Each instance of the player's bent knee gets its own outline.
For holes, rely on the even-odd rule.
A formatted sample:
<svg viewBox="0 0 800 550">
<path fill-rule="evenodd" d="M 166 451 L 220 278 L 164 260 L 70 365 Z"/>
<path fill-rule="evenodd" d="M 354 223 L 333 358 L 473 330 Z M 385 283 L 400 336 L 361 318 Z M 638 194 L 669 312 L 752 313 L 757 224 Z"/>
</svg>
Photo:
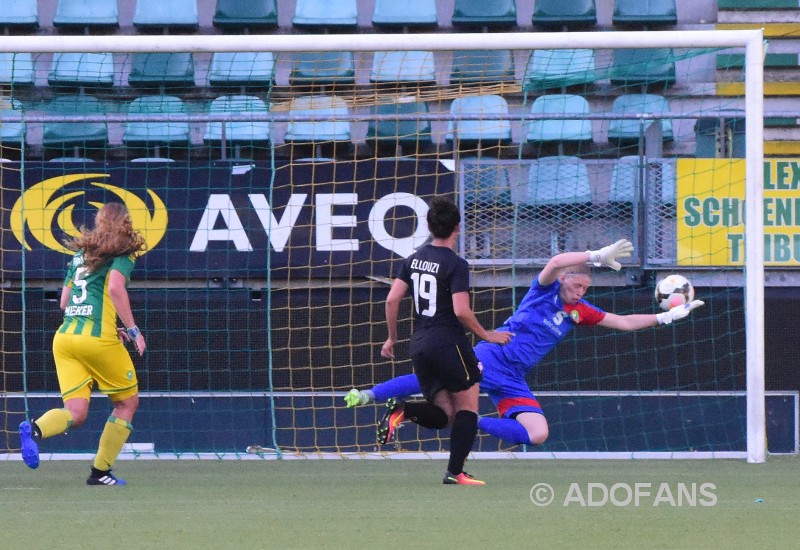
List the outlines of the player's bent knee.
<svg viewBox="0 0 800 550">
<path fill-rule="evenodd" d="M 546 441 L 549 436 L 549 430 L 546 426 L 543 430 L 532 431 L 528 431 L 529 438 L 532 445 L 541 445 Z"/>
</svg>

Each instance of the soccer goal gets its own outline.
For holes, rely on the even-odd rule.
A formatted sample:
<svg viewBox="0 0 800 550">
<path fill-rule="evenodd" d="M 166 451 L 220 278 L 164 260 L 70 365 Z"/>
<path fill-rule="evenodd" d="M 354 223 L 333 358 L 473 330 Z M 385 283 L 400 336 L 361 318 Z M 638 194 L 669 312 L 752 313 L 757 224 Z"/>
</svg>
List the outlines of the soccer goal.
<svg viewBox="0 0 800 550">
<path fill-rule="evenodd" d="M 381 405 L 345 409 L 344 393 L 411 372 L 406 346 L 400 345 L 396 362 L 383 361 L 378 353 L 385 334 L 383 303 L 394 268 L 428 237 L 423 219 L 431 196 L 445 193 L 457 200 L 465 216 L 459 251 L 473 266 L 473 306 L 486 327 L 503 323 L 548 257 L 563 251 L 593 249 L 627 236 L 637 248 L 620 273 L 597 271 L 589 300 L 613 313 L 658 312 L 652 289 L 669 272 L 690 278 L 705 306 L 685 322 L 623 335 L 580 326 L 534 372 L 530 384 L 549 418 L 551 437 L 541 448 L 518 448 L 481 434 L 475 448 L 476 457 L 740 457 L 763 463 L 767 453 L 766 413 L 781 419 L 770 435 L 770 452 L 797 452 L 797 395 L 764 391 L 764 265 L 797 266 L 789 232 L 764 228 L 765 202 L 783 211 L 792 207 L 777 185 L 764 194 L 762 38 L 761 31 L 676 31 L 672 32 L 178 36 L 8 36 L 0 45 L 13 77 L 3 94 L 0 182 L 2 201 L 2 447 L 9 458 L 18 450 L 15 426 L 58 404 L 60 396 L 49 342 L 60 321 L 58 300 L 66 257 L 62 241 L 89 221 L 99 204 L 125 201 L 149 248 L 132 275 L 131 302 L 149 346 L 144 358 L 135 358 L 142 398 L 127 456 L 220 458 L 441 456 L 447 438 L 404 425 L 394 447 L 377 448 L 374 433 Z M 105 400 L 96 398 L 88 425 L 42 445 L 43 456 L 67 457 L 92 451 L 105 414 Z M 487 399 L 481 413 L 496 415 Z"/>
</svg>

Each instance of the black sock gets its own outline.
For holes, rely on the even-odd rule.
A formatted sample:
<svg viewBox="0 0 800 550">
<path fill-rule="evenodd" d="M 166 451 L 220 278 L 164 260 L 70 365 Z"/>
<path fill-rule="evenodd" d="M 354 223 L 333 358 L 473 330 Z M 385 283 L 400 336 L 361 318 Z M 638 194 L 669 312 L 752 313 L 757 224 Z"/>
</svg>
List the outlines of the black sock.
<svg viewBox="0 0 800 550">
<path fill-rule="evenodd" d="M 91 477 L 97 479 L 98 479 L 108 474 L 108 471 L 100 470 L 92 466 L 91 469 Z"/>
<path fill-rule="evenodd" d="M 37 424 L 36 425 L 35 421 L 31 421 L 32 434 L 33 438 L 37 441 L 41 441 L 41 431 Z"/>
<path fill-rule="evenodd" d="M 404 414 L 405 418 L 421 426 L 431 429 L 441 429 L 447 426 L 448 419 L 446 414 L 440 407 L 428 402 L 407 402 L 404 406 Z"/>
<path fill-rule="evenodd" d="M 448 472 L 455 475 L 462 473 L 464 463 L 469 453 L 472 449 L 477 432 L 477 423 L 478 417 L 476 413 L 468 410 L 461 410 L 456 413 L 451 432 L 450 443 L 450 456 L 448 466 Z"/>
</svg>

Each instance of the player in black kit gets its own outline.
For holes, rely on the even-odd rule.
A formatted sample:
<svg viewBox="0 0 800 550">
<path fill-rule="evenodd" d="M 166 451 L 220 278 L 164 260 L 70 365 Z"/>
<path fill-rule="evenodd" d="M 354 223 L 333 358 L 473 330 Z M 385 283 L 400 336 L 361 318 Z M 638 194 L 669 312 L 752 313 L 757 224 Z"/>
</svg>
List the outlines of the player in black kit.
<svg viewBox="0 0 800 550">
<path fill-rule="evenodd" d="M 400 302 L 410 288 L 413 298 L 415 327 L 409 344 L 413 367 L 427 402 L 406 402 L 390 399 L 385 414 L 378 427 L 378 441 L 385 445 L 395 429 L 405 418 L 427 428 L 438 429 L 446 427 L 449 418 L 453 418 L 450 441 L 450 457 L 443 484 L 480 485 L 484 483 L 463 472 L 463 465 L 473 445 L 477 430 L 479 384 L 481 373 L 472 346 L 465 333 L 465 329 L 486 341 L 503 345 L 508 343 L 513 335 L 507 332 L 488 331 L 480 324 L 470 306 L 469 290 L 469 270 L 467 262 L 453 251 L 459 233 L 461 217 L 456 205 L 444 197 L 435 197 L 431 202 L 426 221 L 433 240 L 404 260 L 392 285 L 385 305 L 389 336 L 381 348 L 381 355 L 386 358 L 394 358 L 393 348 L 397 338 L 397 327 Z"/>
</svg>

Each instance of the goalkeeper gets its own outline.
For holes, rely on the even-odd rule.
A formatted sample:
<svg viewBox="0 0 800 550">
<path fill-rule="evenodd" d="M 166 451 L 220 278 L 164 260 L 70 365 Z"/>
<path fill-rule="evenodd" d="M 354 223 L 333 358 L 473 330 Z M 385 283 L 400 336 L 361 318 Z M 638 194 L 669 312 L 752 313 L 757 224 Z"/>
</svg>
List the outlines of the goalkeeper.
<svg viewBox="0 0 800 550">
<path fill-rule="evenodd" d="M 497 408 L 500 418 L 480 417 L 477 425 L 480 430 L 513 444 L 539 445 L 545 442 L 549 434 L 548 424 L 541 407 L 526 382 L 527 375 L 568 333 L 576 325 L 597 325 L 611 329 L 630 331 L 667 324 L 686 317 L 705 302 L 696 300 L 663 313 L 619 315 L 604 311 L 583 299 L 591 283 L 590 263 L 596 266 L 606 266 L 618 271 L 621 267 L 619 259 L 630 257 L 633 251 L 633 244 L 623 239 L 596 251 L 562 253 L 551 258 L 535 279 L 519 306 L 497 331 L 514 333 L 514 338 L 504 346 L 482 341 L 473 348 L 483 367 L 480 389 L 486 392 Z M 402 398 L 421 392 L 416 377 L 412 374 L 394 378 L 365 391 L 353 389 L 344 397 L 348 408 L 390 398 Z"/>
</svg>

